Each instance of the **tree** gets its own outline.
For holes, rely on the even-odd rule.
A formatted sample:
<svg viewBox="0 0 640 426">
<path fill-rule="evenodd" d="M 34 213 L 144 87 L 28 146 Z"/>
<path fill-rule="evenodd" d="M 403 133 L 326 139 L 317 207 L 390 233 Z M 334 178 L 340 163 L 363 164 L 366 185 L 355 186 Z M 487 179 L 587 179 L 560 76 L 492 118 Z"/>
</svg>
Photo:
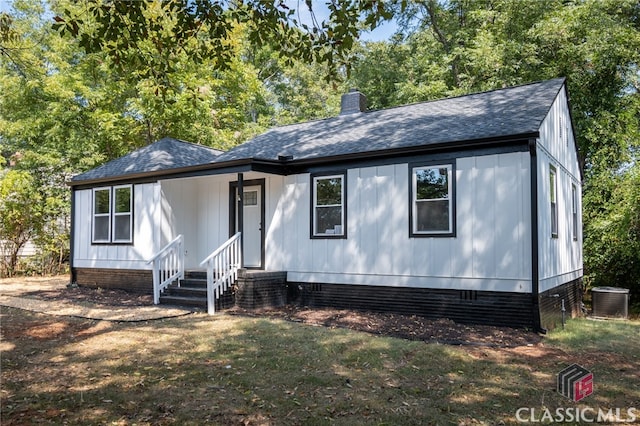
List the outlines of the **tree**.
<svg viewBox="0 0 640 426">
<path fill-rule="evenodd" d="M 40 198 L 35 186 L 33 177 L 27 171 L 9 170 L 0 175 L 0 259 L 2 266 L 0 273 L 11 276 L 15 273 L 19 254 L 22 249 L 32 236 L 37 223 L 42 215 L 38 210 Z"/>
<path fill-rule="evenodd" d="M 48 3 L 16 0 L 11 15 L 11 25 L 18 37 L 12 42 L 19 54 L 19 63 L 6 56 L 0 56 L 0 85 L 4 94 L 0 99 L 0 157 L 18 159 L 10 170 L 4 170 L 13 181 L 15 172 L 26 173 L 39 202 L 39 209 L 30 222 L 20 222 L 28 228 L 11 227 L 21 235 L 11 239 L 17 244 L 4 247 L 12 252 L 27 235 L 38 246 L 41 269 L 52 269 L 66 259 L 68 248 L 70 199 L 66 181 L 74 174 L 94 167 L 162 137 L 170 136 L 225 149 L 242 141 L 263 129 L 265 117 L 269 112 L 265 91 L 255 69 L 241 58 L 245 47 L 243 28 L 236 27 L 233 47 L 234 56 L 226 69 L 217 69 L 210 61 L 204 60 L 198 64 L 189 61 L 186 54 L 177 54 L 165 90 L 159 91 L 153 80 L 144 78 L 131 68 L 127 76 L 114 71 L 111 58 L 100 52 L 87 54 L 74 42 L 53 31 L 48 20 Z M 61 0 L 52 6 L 61 7 L 72 3 Z"/>
<path fill-rule="evenodd" d="M 133 67 L 139 70 L 145 78 L 153 79 L 160 91 L 166 87 L 165 77 L 172 72 L 176 55 L 186 54 L 189 60 L 198 63 L 212 58 L 215 69 L 223 69 L 229 66 L 233 57 L 234 30 L 239 25 L 246 29 L 248 42 L 253 50 L 269 45 L 284 59 L 289 61 L 293 58 L 327 64 L 332 75 L 336 74 L 339 67 L 348 64 L 349 52 L 357 39 L 361 27 L 373 28 L 383 19 L 390 19 L 391 13 L 385 2 L 365 0 L 331 0 L 326 3 L 330 16 L 328 20 L 320 22 L 316 19 L 312 1 L 304 1 L 311 15 L 311 22 L 302 22 L 300 15 L 283 1 L 247 0 L 243 1 L 177 0 L 112 1 L 89 0 L 80 7 L 68 7 L 55 17 L 57 29 L 74 37 L 87 52 L 105 52 L 121 70 Z"/>
<path fill-rule="evenodd" d="M 339 85 L 327 82 L 320 77 L 326 70 L 323 65 L 316 63 L 309 64 L 298 60 L 286 61 L 269 47 L 265 47 L 249 54 L 247 58 L 259 72 L 258 77 L 264 86 L 265 91 L 268 95 L 267 100 L 272 109 L 270 113 L 270 125 L 283 125 L 307 120 L 320 119 L 337 115 L 339 111 L 340 97 L 343 92 Z"/>
</svg>

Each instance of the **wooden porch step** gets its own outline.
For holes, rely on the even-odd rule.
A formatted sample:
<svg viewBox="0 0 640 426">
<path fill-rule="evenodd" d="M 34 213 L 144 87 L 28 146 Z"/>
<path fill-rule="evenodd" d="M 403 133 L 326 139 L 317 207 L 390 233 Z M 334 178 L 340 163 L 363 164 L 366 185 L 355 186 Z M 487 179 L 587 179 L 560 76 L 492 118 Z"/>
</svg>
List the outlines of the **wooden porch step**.
<svg viewBox="0 0 640 426">
<path fill-rule="evenodd" d="M 165 290 L 164 295 L 171 296 L 180 296 L 201 297 L 206 299 L 207 292 L 206 283 L 203 285 L 190 285 L 183 282 L 179 287 L 176 285 L 171 285 Z"/>
<path fill-rule="evenodd" d="M 191 288 L 201 288 L 205 290 L 206 290 L 207 284 L 207 280 L 205 279 L 200 279 L 186 278 L 182 280 L 181 279 L 179 287 L 175 284 L 170 285 L 169 288 L 182 288 L 186 287 Z"/>
<path fill-rule="evenodd" d="M 176 281 L 168 287 L 160 296 L 160 304 L 169 305 L 190 307 L 207 308 L 207 288 L 206 271 L 194 270 L 196 271 L 185 271 L 185 278 L 180 281 L 179 286 Z M 235 304 L 235 297 L 232 291 L 224 294 L 216 302 L 216 310 L 219 310 L 231 307 Z"/>
<path fill-rule="evenodd" d="M 185 273 L 185 279 L 189 279 L 206 280 L 207 276 L 207 274 L 206 270 L 196 269 L 192 269 L 194 270 L 186 270 Z"/>
<path fill-rule="evenodd" d="M 200 297 L 188 296 L 162 295 L 160 298 L 160 303 L 164 305 L 182 306 L 189 307 L 207 308 L 207 303 L 206 294 L 204 298 Z"/>
</svg>

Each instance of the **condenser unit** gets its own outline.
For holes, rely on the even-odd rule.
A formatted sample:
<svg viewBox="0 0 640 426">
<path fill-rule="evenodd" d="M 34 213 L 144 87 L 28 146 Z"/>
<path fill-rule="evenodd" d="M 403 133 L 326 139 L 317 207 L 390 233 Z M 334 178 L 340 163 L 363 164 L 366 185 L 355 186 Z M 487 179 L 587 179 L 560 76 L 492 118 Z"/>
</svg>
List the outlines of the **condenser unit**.
<svg viewBox="0 0 640 426">
<path fill-rule="evenodd" d="M 591 290 L 592 296 L 592 305 L 593 311 L 592 313 L 594 317 L 628 318 L 628 312 L 629 290 L 624 288 L 610 287 L 595 287 Z"/>
</svg>

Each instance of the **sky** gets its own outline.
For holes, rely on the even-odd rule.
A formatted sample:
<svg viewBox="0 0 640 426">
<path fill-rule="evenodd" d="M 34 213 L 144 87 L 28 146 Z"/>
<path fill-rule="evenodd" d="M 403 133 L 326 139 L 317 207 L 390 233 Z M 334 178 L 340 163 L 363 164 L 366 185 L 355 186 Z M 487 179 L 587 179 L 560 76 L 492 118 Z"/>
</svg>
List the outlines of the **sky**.
<svg viewBox="0 0 640 426">
<path fill-rule="evenodd" d="M 362 34 L 361 39 L 365 41 L 378 41 L 387 40 L 394 34 L 397 29 L 397 25 L 394 21 L 390 21 L 384 23 L 372 32 L 367 32 Z M 286 5 L 298 11 L 300 20 L 305 23 L 310 24 L 311 22 L 310 16 L 304 0 L 286 0 Z M 313 0 L 312 2 L 317 21 L 321 22 L 329 18 L 329 12 L 324 0 Z M 0 0 L 0 12 L 9 12 L 11 8 L 11 4 L 13 0 Z"/>
<path fill-rule="evenodd" d="M 387 40 L 397 31 L 397 25 L 395 21 L 387 21 L 371 32 L 366 32 L 361 35 L 361 39 L 365 41 L 378 41 Z M 289 7 L 296 10 L 300 21 L 309 25 L 312 25 L 312 21 L 304 0 L 288 0 L 284 3 Z M 312 3 L 317 22 L 320 22 L 329 18 L 329 10 L 326 5 L 326 1 L 318 0 L 313 0 Z"/>
</svg>

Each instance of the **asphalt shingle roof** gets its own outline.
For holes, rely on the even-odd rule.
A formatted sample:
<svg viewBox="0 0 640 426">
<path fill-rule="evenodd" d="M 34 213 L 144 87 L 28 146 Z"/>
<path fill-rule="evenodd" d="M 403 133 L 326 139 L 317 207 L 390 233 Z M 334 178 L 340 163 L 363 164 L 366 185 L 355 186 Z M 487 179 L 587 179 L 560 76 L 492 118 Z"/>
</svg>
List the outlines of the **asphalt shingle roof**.
<svg viewBox="0 0 640 426">
<path fill-rule="evenodd" d="M 211 163 L 223 152 L 204 146 L 190 143 L 171 138 L 163 138 L 163 139 L 134 151 L 122 157 L 118 158 L 72 178 L 72 182 L 104 179 L 118 176 L 137 175 L 176 169 Z"/>
<path fill-rule="evenodd" d="M 73 178 L 71 184 L 87 181 L 104 181 L 114 178 L 136 176 L 192 167 L 209 165 L 212 169 L 224 167 L 225 163 L 242 160 L 269 160 L 278 161 L 280 156 L 290 157 L 294 160 L 320 160 L 324 157 L 332 157 L 460 142 L 470 142 L 505 137 L 529 135 L 538 132 L 566 79 L 559 78 L 540 82 L 457 97 L 413 104 L 376 111 L 348 114 L 330 118 L 274 128 L 226 152 L 169 138 L 163 139 Z"/>
<path fill-rule="evenodd" d="M 265 133 L 221 155 L 216 161 L 220 162 L 248 158 L 277 160 L 279 155 L 292 156 L 294 160 L 328 157 L 383 150 L 492 138 L 497 138 L 537 132 L 564 83 L 564 79 L 555 79 L 541 82 L 492 91 L 368 112 L 344 115 L 327 119 L 273 128 Z"/>
</svg>

